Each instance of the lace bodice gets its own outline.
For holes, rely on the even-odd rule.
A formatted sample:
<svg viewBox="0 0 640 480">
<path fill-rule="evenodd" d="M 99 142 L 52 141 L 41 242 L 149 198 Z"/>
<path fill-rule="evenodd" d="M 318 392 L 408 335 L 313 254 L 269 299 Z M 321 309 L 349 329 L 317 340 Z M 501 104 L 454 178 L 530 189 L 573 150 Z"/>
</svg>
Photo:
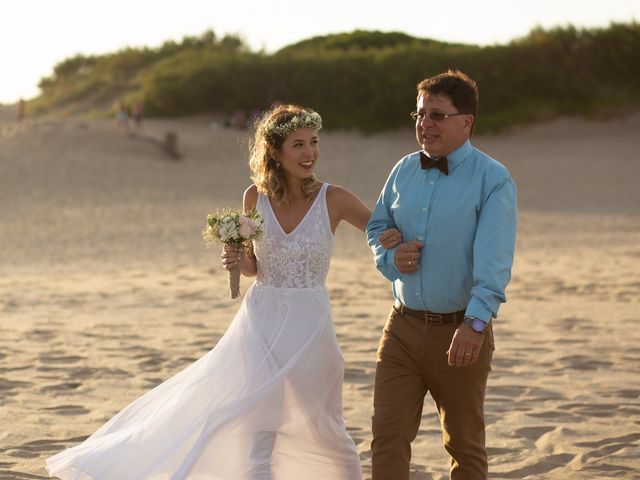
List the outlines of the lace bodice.
<svg viewBox="0 0 640 480">
<path fill-rule="evenodd" d="M 326 194 L 328 184 L 324 183 L 321 188 L 308 212 L 292 232 L 286 234 L 277 220 L 267 197 L 261 194 L 258 195 L 257 208 L 264 219 L 264 233 L 261 239 L 254 242 L 254 252 L 256 256 L 258 268 L 257 281 L 268 286 L 287 288 L 315 288 L 324 286 L 329 267 L 334 240 L 327 209 Z"/>
</svg>

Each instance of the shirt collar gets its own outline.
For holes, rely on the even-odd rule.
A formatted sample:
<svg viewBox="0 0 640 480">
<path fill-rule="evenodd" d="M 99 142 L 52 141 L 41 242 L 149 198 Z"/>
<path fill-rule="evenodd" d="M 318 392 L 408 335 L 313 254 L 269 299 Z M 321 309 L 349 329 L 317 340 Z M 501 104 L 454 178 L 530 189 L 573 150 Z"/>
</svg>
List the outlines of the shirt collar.
<svg viewBox="0 0 640 480">
<path fill-rule="evenodd" d="M 449 154 L 447 156 L 449 167 L 449 169 L 453 169 L 471 155 L 473 148 L 468 138 L 462 145 L 455 150 Z"/>
</svg>

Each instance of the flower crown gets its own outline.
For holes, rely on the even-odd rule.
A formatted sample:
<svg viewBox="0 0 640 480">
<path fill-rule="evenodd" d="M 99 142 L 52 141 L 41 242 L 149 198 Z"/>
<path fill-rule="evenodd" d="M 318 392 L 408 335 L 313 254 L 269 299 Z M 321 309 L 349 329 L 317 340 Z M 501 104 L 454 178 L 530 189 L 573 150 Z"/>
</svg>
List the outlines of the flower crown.
<svg viewBox="0 0 640 480">
<path fill-rule="evenodd" d="M 284 123 L 280 124 L 276 123 L 275 121 L 268 124 L 265 129 L 265 135 L 272 136 L 283 137 L 300 128 L 313 128 L 319 131 L 322 127 L 322 120 L 320 115 L 315 112 L 303 112 L 303 113 L 296 115 Z"/>
</svg>

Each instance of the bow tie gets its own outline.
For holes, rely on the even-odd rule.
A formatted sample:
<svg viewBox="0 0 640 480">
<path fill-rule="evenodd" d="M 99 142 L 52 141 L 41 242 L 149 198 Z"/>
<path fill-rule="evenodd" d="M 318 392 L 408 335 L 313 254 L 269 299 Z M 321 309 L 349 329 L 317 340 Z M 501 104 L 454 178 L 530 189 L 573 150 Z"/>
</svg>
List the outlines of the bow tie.
<svg viewBox="0 0 640 480">
<path fill-rule="evenodd" d="M 448 162 L 446 157 L 442 157 L 434 159 L 428 156 L 423 152 L 420 152 L 420 160 L 422 169 L 436 168 L 446 175 L 448 175 Z"/>
</svg>

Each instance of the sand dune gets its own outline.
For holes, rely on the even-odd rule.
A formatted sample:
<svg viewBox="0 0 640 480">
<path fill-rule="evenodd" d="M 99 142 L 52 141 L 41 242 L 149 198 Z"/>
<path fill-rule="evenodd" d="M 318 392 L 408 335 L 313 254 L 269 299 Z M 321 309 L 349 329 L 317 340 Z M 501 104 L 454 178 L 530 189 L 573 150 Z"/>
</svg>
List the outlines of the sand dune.
<svg viewBox="0 0 640 480">
<path fill-rule="evenodd" d="M 207 211 L 222 205 L 239 205 L 242 190 L 248 185 L 245 133 L 223 129 L 207 117 L 147 122 L 143 136 L 120 135 L 108 121 L 39 119 L 16 124 L 8 114 L 0 119 L 0 479 L 45 478 L 44 458 L 80 441 L 130 401 L 193 361 L 217 343 L 239 304 L 226 298 L 226 274 L 218 267 L 217 252 L 203 250 L 199 234 Z M 517 257 L 507 302 L 495 323 L 496 349 L 486 402 L 491 479 L 640 479 L 640 195 L 635 184 L 640 173 L 637 143 L 640 114 L 622 119 L 593 122 L 570 119 L 475 139 L 476 144 L 508 166 L 518 184 L 520 215 Z M 329 282 L 338 336 L 346 363 L 344 395 L 346 422 L 361 454 L 366 479 L 370 474 L 370 422 L 375 350 L 391 301 L 388 284 L 374 269 L 362 234 L 344 226 L 340 230 Z M 349 187 L 372 206 L 393 163 L 415 148 L 411 129 L 373 136 L 344 132 L 322 133 L 319 177 Z M 435 410 L 428 400 L 414 451 L 412 480 L 446 479 L 448 469 Z M 158 145 L 167 130 L 177 132 L 183 160 L 173 161 Z"/>
</svg>

